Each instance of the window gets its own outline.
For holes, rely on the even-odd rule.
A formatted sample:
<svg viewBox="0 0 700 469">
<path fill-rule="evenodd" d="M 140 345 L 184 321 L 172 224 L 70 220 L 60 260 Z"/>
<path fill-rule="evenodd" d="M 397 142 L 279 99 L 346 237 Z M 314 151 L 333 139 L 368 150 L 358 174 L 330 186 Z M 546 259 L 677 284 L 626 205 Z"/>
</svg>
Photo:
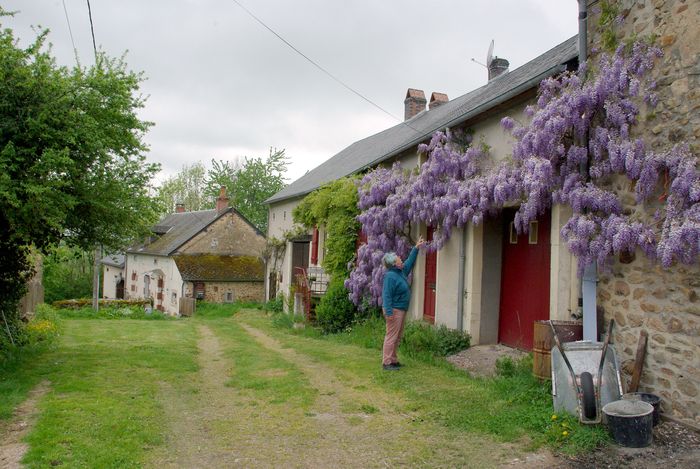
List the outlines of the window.
<svg viewBox="0 0 700 469">
<path fill-rule="evenodd" d="M 275 212 L 272 212 L 272 219 L 275 220 Z"/>
<path fill-rule="evenodd" d="M 233 293 L 231 292 L 227 292 L 226 295 L 226 300 L 224 301 L 231 303 L 229 302 L 233 302 Z"/>
<path fill-rule="evenodd" d="M 144 275 L 144 297 L 149 297 L 150 295 L 150 277 L 146 275 L 145 277 Z"/>
<path fill-rule="evenodd" d="M 218 286 L 213 286 L 213 288 L 214 292 L 218 292 Z"/>
<path fill-rule="evenodd" d="M 157 264 L 157 258 L 154 258 L 153 261 L 154 264 Z"/>
<path fill-rule="evenodd" d="M 176 305 L 177 303 L 177 293 L 175 292 L 173 292 L 171 296 L 171 304 Z"/>
<path fill-rule="evenodd" d="M 283 219 L 286 220 L 286 211 L 284 211 L 283 214 Z"/>
<path fill-rule="evenodd" d="M 529 225 L 529 244 L 537 244 L 538 242 L 538 222 L 536 221 L 531 221 Z"/>
</svg>

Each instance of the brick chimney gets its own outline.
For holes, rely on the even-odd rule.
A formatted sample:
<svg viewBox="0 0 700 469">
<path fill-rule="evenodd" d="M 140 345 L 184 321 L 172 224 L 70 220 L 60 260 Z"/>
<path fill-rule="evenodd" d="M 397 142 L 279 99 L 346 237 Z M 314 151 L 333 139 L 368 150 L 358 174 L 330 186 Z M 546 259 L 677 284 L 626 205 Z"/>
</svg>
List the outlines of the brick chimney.
<svg viewBox="0 0 700 469">
<path fill-rule="evenodd" d="M 177 203 L 176 206 L 176 213 L 184 213 L 185 211 L 185 205 L 182 203 Z"/>
<path fill-rule="evenodd" d="M 440 105 L 445 103 L 449 101 L 447 94 L 437 92 L 432 92 L 429 104 L 428 106 L 430 110 Z"/>
<path fill-rule="evenodd" d="M 508 72 L 509 64 L 507 60 L 502 58 L 494 57 L 488 67 L 488 79 L 489 81 L 499 76 Z"/>
<path fill-rule="evenodd" d="M 222 186 L 220 189 L 220 194 L 216 201 L 216 209 L 219 214 L 229 208 L 229 199 L 226 195 L 226 187 Z"/>
<path fill-rule="evenodd" d="M 424 92 L 420 90 L 409 88 L 407 92 L 406 97 L 404 101 L 405 107 L 405 120 L 409 120 L 420 112 L 425 110 L 427 101 Z"/>
</svg>

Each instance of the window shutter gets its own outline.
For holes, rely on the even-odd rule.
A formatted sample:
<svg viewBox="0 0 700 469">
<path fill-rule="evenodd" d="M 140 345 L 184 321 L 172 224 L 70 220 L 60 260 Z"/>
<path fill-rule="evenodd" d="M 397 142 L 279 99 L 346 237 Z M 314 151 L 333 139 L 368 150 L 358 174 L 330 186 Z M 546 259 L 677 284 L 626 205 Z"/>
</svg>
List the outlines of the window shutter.
<svg viewBox="0 0 700 469">
<path fill-rule="evenodd" d="M 312 237 L 311 263 L 315 265 L 319 264 L 318 263 L 318 250 L 319 236 L 319 232 L 317 227 L 314 227 Z"/>
</svg>

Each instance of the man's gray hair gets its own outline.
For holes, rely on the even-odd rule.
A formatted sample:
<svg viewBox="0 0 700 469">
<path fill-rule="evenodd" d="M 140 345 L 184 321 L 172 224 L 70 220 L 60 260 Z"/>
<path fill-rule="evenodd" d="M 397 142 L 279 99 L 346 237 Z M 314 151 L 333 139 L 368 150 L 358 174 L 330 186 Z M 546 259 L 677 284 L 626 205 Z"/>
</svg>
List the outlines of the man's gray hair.
<svg viewBox="0 0 700 469">
<path fill-rule="evenodd" d="M 395 252 L 390 252 L 388 253 L 387 253 L 383 256 L 382 261 L 385 267 L 388 268 L 394 267 L 396 263 L 396 261 L 398 257 Z"/>
</svg>

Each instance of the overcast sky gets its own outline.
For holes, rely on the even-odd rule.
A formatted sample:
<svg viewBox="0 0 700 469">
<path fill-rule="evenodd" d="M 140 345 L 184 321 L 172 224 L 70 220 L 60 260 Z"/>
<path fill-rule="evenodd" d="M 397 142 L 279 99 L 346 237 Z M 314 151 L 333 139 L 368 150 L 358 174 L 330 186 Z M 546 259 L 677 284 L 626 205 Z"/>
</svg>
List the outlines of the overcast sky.
<svg viewBox="0 0 700 469">
<path fill-rule="evenodd" d="M 244 156 L 266 156 L 270 147 L 285 148 L 291 161 L 287 179 L 294 180 L 355 141 L 395 125 L 399 122 L 333 81 L 260 25 L 232 0 L 90 0 L 96 44 L 113 57 L 125 53 L 130 68 L 145 74 L 142 92 L 149 97 L 141 118 L 156 123 L 145 138 L 150 147 L 149 160 L 162 163 L 161 180 L 177 172 L 184 164 L 215 159 L 231 160 Z M 490 40 L 495 39 L 494 55 L 510 60 L 511 71 L 577 33 L 577 2 L 573 0 L 318 0 L 239 0 L 246 8 L 311 59 L 385 110 L 402 120 L 405 92 L 410 87 L 424 90 L 428 99 L 433 90 L 457 97 L 486 83 L 486 70 L 469 59 L 484 62 Z M 0 0 L 4 9 L 19 12 L 14 18 L 3 18 L 3 27 L 11 27 L 24 45 L 34 36 L 31 25 L 49 28 L 53 51 L 60 65 L 75 64 L 69 24 L 81 64 L 92 65 L 94 58 L 86 0 Z"/>
</svg>

